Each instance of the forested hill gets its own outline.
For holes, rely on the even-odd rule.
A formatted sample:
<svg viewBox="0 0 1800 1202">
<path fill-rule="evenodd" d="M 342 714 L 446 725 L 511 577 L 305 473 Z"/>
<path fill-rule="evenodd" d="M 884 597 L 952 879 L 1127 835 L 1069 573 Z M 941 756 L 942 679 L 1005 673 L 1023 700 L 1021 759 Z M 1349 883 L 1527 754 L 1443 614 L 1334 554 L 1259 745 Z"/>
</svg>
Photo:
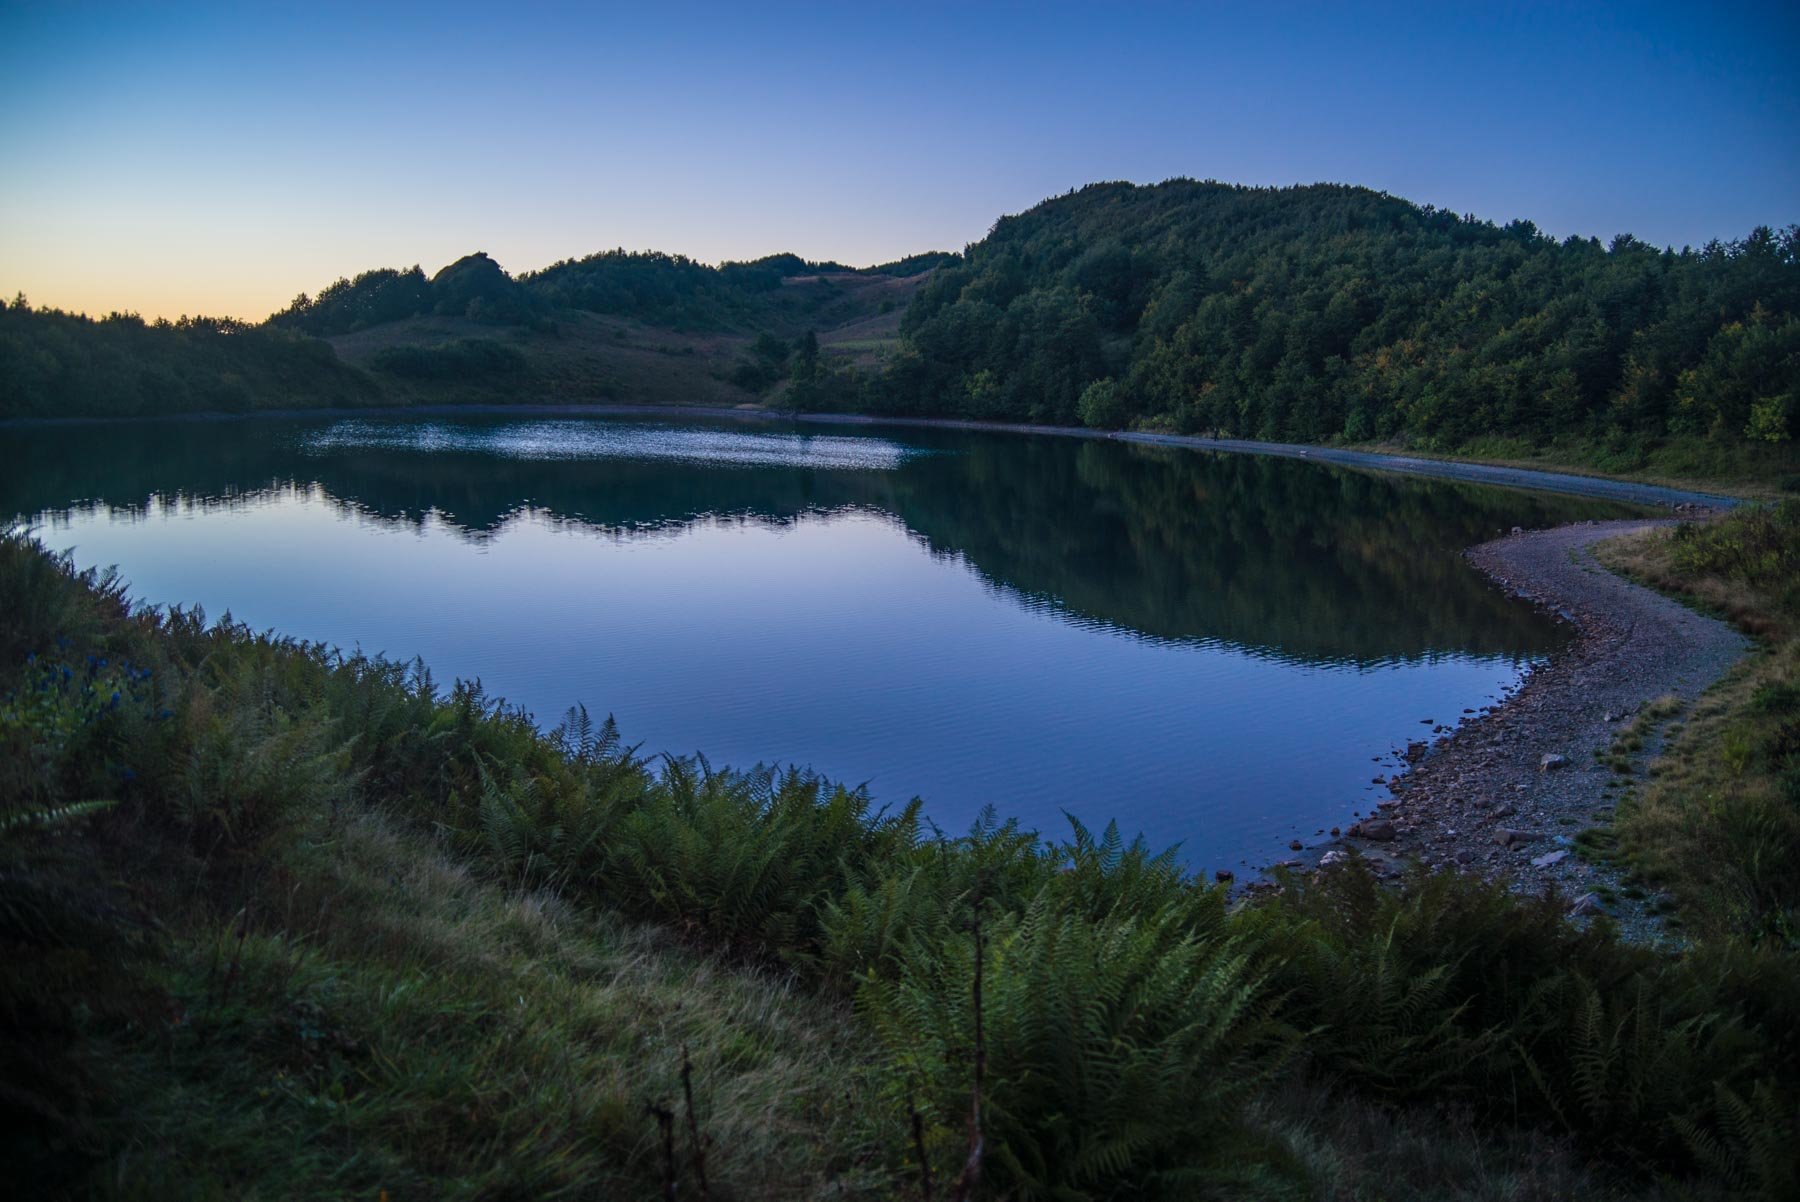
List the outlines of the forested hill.
<svg viewBox="0 0 1800 1202">
<path fill-rule="evenodd" d="M 434 314 L 511 325 L 551 327 L 557 314 L 573 311 L 627 318 L 682 331 L 758 333 L 866 316 L 855 303 L 858 283 L 915 277 L 956 257 L 939 251 L 861 270 L 787 254 L 712 266 L 679 255 L 613 250 L 563 262 L 514 278 L 483 252 L 465 256 L 428 279 L 421 269 L 376 269 L 330 285 L 313 298 L 303 294 L 288 308 L 270 317 L 270 324 L 321 336 L 345 334 L 412 317 Z"/>
<path fill-rule="evenodd" d="M 1394 437 L 1451 447 L 1488 435 L 1711 435 L 1722 440 L 1792 438 L 1800 416 L 1800 229 L 1756 230 L 1740 242 L 1667 252 L 1630 238 L 1553 240 L 1524 220 L 1500 227 L 1360 188 L 1328 185 L 1269 190 L 1181 180 L 1154 186 L 1095 184 L 1001 221 L 957 263 L 940 268 L 913 301 L 902 328 L 911 348 L 876 389 L 865 386 L 852 403 L 904 411 L 1112 426 L 1133 424 L 1301 441 Z"/>
<path fill-rule="evenodd" d="M 155 413 L 173 409 L 516 400 L 751 404 L 1216 433 L 1303 442 L 1372 442 L 1724 479 L 1800 474 L 1800 226 L 1675 252 L 1630 238 L 1553 240 L 1523 220 L 1499 226 L 1364 189 L 1330 184 L 1270 190 L 1180 179 L 1153 186 L 1098 183 L 1005 218 L 961 256 L 934 252 L 862 270 L 787 254 L 712 267 L 677 255 L 608 251 L 513 277 L 486 254 L 471 254 L 429 277 L 418 268 L 373 270 L 298 299 L 259 327 L 203 320 L 148 325 L 126 315 L 93 322 L 14 303 L 0 318 L 0 416 Z"/>
<path fill-rule="evenodd" d="M 817 364 L 817 334 L 837 332 L 869 345 L 893 338 L 906 305 L 930 270 L 956 257 L 939 251 L 862 269 L 785 254 L 714 267 L 671 254 L 608 251 L 515 277 L 485 253 L 471 253 L 428 277 L 419 267 L 372 269 L 305 295 L 261 324 L 205 318 L 147 322 L 131 313 L 94 318 L 0 300 L 0 417 L 145 416 L 179 412 L 517 401 L 620 401 L 683 404 L 750 404 L 790 379 L 792 363 Z"/>
</svg>

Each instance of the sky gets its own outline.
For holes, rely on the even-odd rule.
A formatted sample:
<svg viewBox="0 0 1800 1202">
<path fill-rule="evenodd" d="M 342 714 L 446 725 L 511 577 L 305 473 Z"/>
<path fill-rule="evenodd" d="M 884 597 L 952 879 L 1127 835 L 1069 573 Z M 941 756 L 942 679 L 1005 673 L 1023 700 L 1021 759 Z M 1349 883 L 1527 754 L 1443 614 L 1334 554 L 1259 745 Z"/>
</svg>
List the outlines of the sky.
<svg viewBox="0 0 1800 1202">
<path fill-rule="evenodd" d="M 1352 183 L 1500 222 L 1526 217 L 1556 236 L 1629 234 L 1679 248 L 1800 221 L 1800 6 L 1789 4 L 1248 4 L 878 3 L 707 5 L 670 0 L 626 5 L 45 4 L 0 0 L 0 292 L 75 311 L 263 318 L 299 294 L 376 266 L 440 266 L 480 249 L 516 273 L 609 248 L 669 250 L 713 263 L 783 251 L 861 266 L 980 240 L 997 218 L 1089 182 L 1194 177 L 1249 184 Z"/>
</svg>

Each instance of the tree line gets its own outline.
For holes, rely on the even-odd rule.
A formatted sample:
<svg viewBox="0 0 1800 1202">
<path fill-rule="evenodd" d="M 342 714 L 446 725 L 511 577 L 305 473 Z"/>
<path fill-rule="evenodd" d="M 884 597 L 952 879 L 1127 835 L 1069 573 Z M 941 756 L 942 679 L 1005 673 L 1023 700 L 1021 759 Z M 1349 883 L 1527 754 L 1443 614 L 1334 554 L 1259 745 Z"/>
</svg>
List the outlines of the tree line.
<svg viewBox="0 0 1800 1202">
<path fill-rule="evenodd" d="M 712 266 L 679 254 L 627 251 L 621 248 L 560 262 L 514 278 L 483 252 L 468 256 L 427 278 L 420 267 L 376 269 L 333 283 L 313 298 L 303 294 L 269 321 L 273 324 L 322 336 L 352 332 L 428 313 L 517 325 L 548 325 L 557 312 L 569 310 L 620 317 L 687 331 L 759 331 L 782 323 L 784 282 L 801 279 L 823 282 L 834 276 L 914 276 L 955 260 L 956 256 L 934 251 L 859 270 L 831 261 L 810 261 L 789 253 Z M 800 303 L 821 301 L 817 288 L 808 291 Z"/>
<path fill-rule="evenodd" d="M 31 307 L 23 296 L 0 304 L 0 417 L 137 416 L 179 412 L 234 412 L 294 406 L 357 406 L 379 403 L 383 392 L 374 378 L 340 361 L 331 344 L 278 326 L 202 317 L 147 321 L 135 314 L 115 313 L 99 318 Z"/>
<path fill-rule="evenodd" d="M 308 342 L 432 314 L 556 333 L 560 317 L 601 314 L 688 332 L 768 336 L 720 377 L 780 394 L 784 407 L 1137 428 L 1309 442 L 1394 442 L 1433 451 L 1523 450 L 1568 440 L 1623 449 L 1675 443 L 1785 456 L 1800 428 L 1800 226 L 1755 229 L 1742 239 L 1680 250 L 1655 248 L 1633 237 L 1552 239 L 1527 220 L 1499 225 L 1357 187 L 1326 185 L 1273 189 L 1176 179 L 1156 186 L 1098 183 L 1005 218 L 960 256 L 933 252 L 862 270 L 785 254 L 713 267 L 679 255 L 611 250 L 515 277 L 480 252 L 427 277 L 420 268 L 372 270 L 298 299 L 259 327 L 201 318 L 147 325 L 128 315 L 90 319 L 9 306 L 0 335 L 0 410 L 10 414 L 131 412 L 331 403 L 380 386 Z M 899 339 L 874 369 L 834 369 L 830 354 L 793 366 L 775 353 L 803 333 L 873 316 L 897 303 L 865 278 L 926 275 L 905 308 Z M 445 375 L 462 348 L 431 365 L 395 359 L 417 381 Z M 1628 455 L 1599 466 L 1643 466 Z"/>
</svg>

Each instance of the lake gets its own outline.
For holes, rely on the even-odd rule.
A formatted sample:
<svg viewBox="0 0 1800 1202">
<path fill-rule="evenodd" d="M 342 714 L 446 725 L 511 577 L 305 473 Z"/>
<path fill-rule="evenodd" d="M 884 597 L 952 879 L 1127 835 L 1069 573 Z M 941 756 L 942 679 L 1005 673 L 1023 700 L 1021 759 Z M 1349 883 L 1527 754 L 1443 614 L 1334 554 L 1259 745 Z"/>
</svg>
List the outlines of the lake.
<svg viewBox="0 0 1800 1202">
<path fill-rule="evenodd" d="M 1459 552 L 1506 529 L 1634 513 L 1616 504 L 1326 467 L 1312 463 L 1062 437 L 904 428 L 486 414 L 73 425 L 0 429 L 0 512 L 19 515 L 82 566 L 117 565 L 143 603 L 193 606 L 304 639 L 426 663 L 441 681 L 470 677 L 552 726 L 575 703 L 614 717 L 642 753 L 705 754 L 713 765 L 796 764 L 869 788 L 880 803 L 923 797 L 927 816 L 948 832 L 963 831 L 987 804 L 1055 838 L 1069 831 L 1063 814 L 1181 848 L 1196 870 L 1263 866 L 1372 807 L 1404 744 L 1506 695 L 1530 664 L 1560 647 L 1567 631 L 1489 584 Z"/>
</svg>

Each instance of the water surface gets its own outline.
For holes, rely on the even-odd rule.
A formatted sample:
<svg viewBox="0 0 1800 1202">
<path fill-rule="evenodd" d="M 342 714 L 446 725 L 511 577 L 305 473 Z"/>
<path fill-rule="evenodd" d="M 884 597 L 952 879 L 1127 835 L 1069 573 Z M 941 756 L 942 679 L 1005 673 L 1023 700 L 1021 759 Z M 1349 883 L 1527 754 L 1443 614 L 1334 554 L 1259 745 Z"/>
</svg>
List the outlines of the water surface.
<svg viewBox="0 0 1800 1202">
<path fill-rule="evenodd" d="M 1265 864 L 1372 804 L 1395 747 L 1500 696 L 1566 632 L 1483 581 L 1458 552 L 1508 527 L 1624 515 L 1616 505 L 1278 460 L 1063 438 L 875 427 L 821 434 L 769 424 L 486 416 L 266 420 L 16 428 L 0 432 L 0 513 L 21 515 L 83 565 L 117 565 L 145 603 L 192 605 L 295 636 L 427 663 L 439 678 L 474 677 L 550 726 L 575 702 L 612 715 L 645 752 L 705 753 L 714 764 L 795 763 L 869 787 L 881 802 L 922 796 L 934 822 L 959 831 L 988 803 L 1053 836 L 1067 832 L 1063 813 L 1182 847 L 1195 868 Z"/>
</svg>

